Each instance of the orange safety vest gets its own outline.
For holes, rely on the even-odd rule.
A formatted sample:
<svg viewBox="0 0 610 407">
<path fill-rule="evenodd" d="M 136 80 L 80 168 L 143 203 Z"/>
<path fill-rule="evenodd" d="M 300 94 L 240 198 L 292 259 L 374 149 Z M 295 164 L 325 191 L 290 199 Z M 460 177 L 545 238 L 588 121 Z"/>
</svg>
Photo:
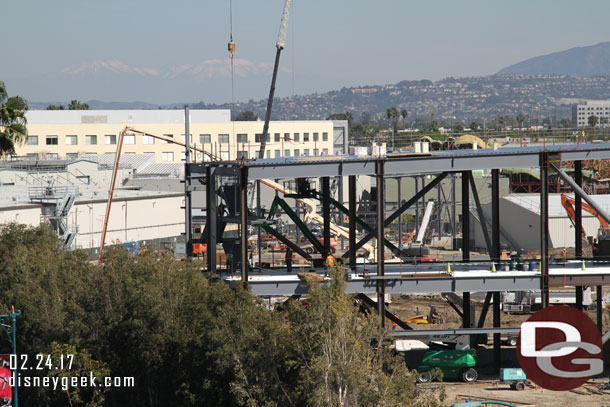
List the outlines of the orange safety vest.
<svg viewBox="0 0 610 407">
<path fill-rule="evenodd" d="M 327 265 L 330 267 L 334 266 L 335 265 L 335 261 L 334 256 L 330 255 L 326 258 Z"/>
</svg>

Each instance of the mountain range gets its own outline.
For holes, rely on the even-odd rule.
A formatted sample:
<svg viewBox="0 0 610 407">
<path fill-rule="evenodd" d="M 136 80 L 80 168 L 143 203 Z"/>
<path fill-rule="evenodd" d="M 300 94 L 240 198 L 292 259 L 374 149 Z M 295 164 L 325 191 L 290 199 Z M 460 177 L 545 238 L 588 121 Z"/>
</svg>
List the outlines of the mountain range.
<svg viewBox="0 0 610 407">
<path fill-rule="evenodd" d="M 273 119 L 322 119 L 334 113 L 350 111 L 358 117 L 383 118 L 386 109 L 391 106 L 408 110 L 411 118 L 432 118 L 455 120 L 467 120 L 522 113 L 534 116 L 554 116 L 569 117 L 571 103 L 588 99 L 610 99 L 610 41 L 591 46 L 575 48 L 529 59 L 502 69 L 495 75 L 469 78 L 448 78 L 438 81 L 404 81 L 394 84 L 360 86 L 320 93 L 281 98 L 276 96 Z M 168 100 L 180 100 L 185 91 L 196 92 L 190 94 L 204 95 L 212 89 L 223 89 L 229 100 L 231 85 L 229 61 L 209 60 L 196 64 L 168 66 L 164 69 L 129 65 L 117 60 L 100 61 L 86 63 L 62 70 L 61 75 L 70 78 L 73 83 L 85 85 L 91 81 L 108 83 L 108 93 L 99 95 L 99 99 L 112 100 L 117 88 L 128 93 L 138 89 L 142 95 L 161 95 Z M 249 78 L 239 85 L 252 87 L 249 92 L 260 95 L 267 95 L 271 66 L 235 58 L 233 67 L 236 79 Z M 107 102 L 91 99 L 87 103 L 94 109 L 130 109 L 181 108 L 186 102 L 157 104 L 145 102 Z M 190 106 L 201 108 L 232 108 L 236 111 L 250 110 L 263 118 L 266 105 L 266 99 L 256 101 L 216 104 L 189 101 Z M 31 109 L 44 109 L 48 104 L 61 102 L 30 102 Z M 284 69 L 278 77 L 278 88 L 282 88 L 289 73 Z"/>
<path fill-rule="evenodd" d="M 602 42 L 595 45 L 582 47 L 576 47 L 563 51 L 535 57 L 501 69 L 497 74 L 518 74 L 535 75 L 542 74 L 565 75 L 580 77 L 610 75 L 610 42 Z"/>
</svg>

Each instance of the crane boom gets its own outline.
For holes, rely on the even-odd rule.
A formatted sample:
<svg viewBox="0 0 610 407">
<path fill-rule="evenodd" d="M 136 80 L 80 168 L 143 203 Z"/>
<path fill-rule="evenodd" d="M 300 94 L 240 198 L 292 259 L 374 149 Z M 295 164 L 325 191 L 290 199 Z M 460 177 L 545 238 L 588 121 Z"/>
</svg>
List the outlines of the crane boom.
<svg viewBox="0 0 610 407">
<path fill-rule="evenodd" d="M 258 158 L 263 159 L 264 157 L 271 113 L 275 90 L 275 86 L 279 64 L 281 51 L 284 48 L 288 18 L 290 4 L 291 0 L 286 0 L 282 16 L 282 19 L 278 36 L 278 39 L 276 43 L 276 54 L 271 84 L 263 129 L 260 148 Z"/>
</svg>

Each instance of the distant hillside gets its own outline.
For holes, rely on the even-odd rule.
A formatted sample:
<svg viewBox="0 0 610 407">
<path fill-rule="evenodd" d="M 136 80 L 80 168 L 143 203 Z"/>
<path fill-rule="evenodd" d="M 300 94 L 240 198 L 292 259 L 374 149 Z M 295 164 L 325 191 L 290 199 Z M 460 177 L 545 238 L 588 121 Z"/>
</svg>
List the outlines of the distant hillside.
<svg viewBox="0 0 610 407">
<path fill-rule="evenodd" d="M 275 99 L 272 115 L 272 120 L 311 120 L 324 119 L 334 113 L 351 112 L 356 120 L 364 122 L 377 121 L 387 122 L 386 110 L 394 105 L 399 111 L 408 110 L 407 120 L 402 119 L 404 126 L 418 120 L 468 124 L 473 120 L 490 123 L 501 116 L 505 118 L 523 114 L 533 119 L 552 118 L 556 121 L 571 117 L 571 104 L 584 100 L 610 100 L 610 76 L 576 77 L 565 75 L 537 75 L 507 74 L 481 77 L 449 78 L 434 82 L 426 80 L 416 81 L 404 81 L 393 84 L 362 86 L 306 95 L 300 95 Z M 93 109 L 181 109 L 186 102 L 194 109 L 233 109 L 235 113 L 250 110 L 261 118 L 265 116 L 267 99 L 245 101 L 234 104 L 214 104 L 190 101 L 159 105 L 142 102 L 124 103 L 86 101 Z M 50 103 L 30 102 L 31 109 L 44 108 Z"/>
<path fill-rule="evenodd" d="M 540 74 L 563 75 L 567 75 L 580 77 L 610 75 L 610 42 L 603 42 L 592 46 L 578 47 L 563 51 L 536 57 L 523 61 L 500 70 L 497 74 L 515 74 L 536 75 Z"/>
</svg>

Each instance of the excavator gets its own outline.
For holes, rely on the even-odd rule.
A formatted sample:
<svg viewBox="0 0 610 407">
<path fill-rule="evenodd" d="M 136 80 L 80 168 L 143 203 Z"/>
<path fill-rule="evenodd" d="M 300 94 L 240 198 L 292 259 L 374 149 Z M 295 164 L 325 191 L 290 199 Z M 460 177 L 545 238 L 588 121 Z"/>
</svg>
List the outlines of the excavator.
<svg viewBox="0 0 610 407">
<path fill-rule="evenodd" d="M 600 223 L 600 227 L 598 230 L 596 239 L 597 241 L 593 246 L 593 255 L 595 258 L 606 259 L 610 257 L 610 224 L 592 207 L 587 203 L 583 201 L 581 204 L 583 210 L 591 214 L 597 218 Z M 561 203 L 569 217 L 573 225 L 575 225 L 575 199 L 563 194 L 561 196 Z M 586 233 L 584 227 L 582 229 L 582 235 L 583 239 L 586 239 Z"/>
</svg>

